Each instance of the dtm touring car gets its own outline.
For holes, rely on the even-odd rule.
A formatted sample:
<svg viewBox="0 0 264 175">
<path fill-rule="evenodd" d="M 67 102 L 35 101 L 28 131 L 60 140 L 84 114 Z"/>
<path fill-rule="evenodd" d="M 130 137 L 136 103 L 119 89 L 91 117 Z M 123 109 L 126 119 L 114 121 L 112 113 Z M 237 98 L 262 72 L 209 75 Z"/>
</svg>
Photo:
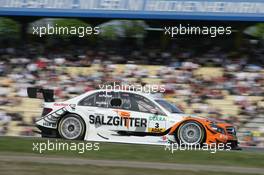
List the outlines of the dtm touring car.
<svg viewBox="0 0 264 175">
<path fill-rule="evenodd" d="M 112 91 L 98 90 L 90 91 L 68 100 L 61 102 L 55 102 L 53 90 L 32 87 L 27 89 L 29 98 L 44 98 L 42 117 L 37 120 L 36 125 L 40 129 L 42 137 L 53 137 L 74 140 L 103 141 L 108 142 L 134 143 L 141 144 L 150 144 L 163 145 L 169 143 L 200 144 L 207 143 L 207 144 L 220 143 L 229 144 L 233 148 L 238 148 L 238 142 L 235 127 L 230 124 L 221 122 L 184 113 L 173 104 L 161 98 L 156 98 L 152 95 L 138 92 L 124 91 Z"/>
</svg>

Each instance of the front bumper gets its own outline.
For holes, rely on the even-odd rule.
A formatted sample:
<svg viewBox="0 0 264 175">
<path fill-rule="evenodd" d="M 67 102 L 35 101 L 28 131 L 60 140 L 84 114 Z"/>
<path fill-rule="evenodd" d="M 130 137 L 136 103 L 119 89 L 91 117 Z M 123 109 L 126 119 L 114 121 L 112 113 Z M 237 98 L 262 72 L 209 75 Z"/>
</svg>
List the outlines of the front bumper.
<svg viewBox="0 0 264 175">
<path fill-rule="evenodd" d="M 234 150 L 242 150 L 242 148 L 238 146 L 238 143 L 240 143 L 236 140 L 228 140 L 227 143 L 230 143 L 231 149 Z"/>
<path fill-rule="evenodd" d="M 220 133 L 210 130 L 212 129 L 207 128 L 206 142 L 207 144 L 216 143 L 218 144 L 221 143 L 225 144 L 227 149 L 230 149 L 230 146 L 233 151 L 233 149 L 237 149 L 239 148 L 238 143 L 239 143 L 236 135 L 234 134 L 230 134 L 226 132 L 224 135 L 224 133 Z"/>
</svg>

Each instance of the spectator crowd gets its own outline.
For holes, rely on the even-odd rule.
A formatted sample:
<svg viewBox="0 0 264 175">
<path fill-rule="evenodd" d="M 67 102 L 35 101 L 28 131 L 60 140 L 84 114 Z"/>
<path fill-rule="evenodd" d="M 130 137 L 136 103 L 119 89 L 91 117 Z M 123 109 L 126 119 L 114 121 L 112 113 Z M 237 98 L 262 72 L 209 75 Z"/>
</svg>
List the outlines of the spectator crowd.
<svg viewBox="0 0 264 175">
<path fill-rule="evenodd" d="M 192 112 L 198 114 L 207 114 L 208 116 L 234 123 L 239 129 L 245 127 L 248 122 L 257 117 L 264 119 L 264 71 L 263 67 L 264 53 L 264 49 L 252 49 L 243 54 L 233 53 L 228 54 L 217 47 L 211 48 L 207 52 L 197 55 L 193 54 L 192 50 L 185 49 L 174 52 L 165 51 L 159 52 L 157 48 L 149 48 L 145 51 L 131 50 L 121 54 L 117 50 L 95 49 L 78 46 L 72 46 L 66 49 L 58 47 L 53 49 L 48 49 L 38 44 L 31 44 L 22 48 L 0 48 L 0 121 L 3 127 L 0 127 L 0 134 L 5 135 L 8 131 L 7 123 L 11 121 L 20 121 L 25 126 L 33 124 L 34 120 L 30 123 L 24 122 L 24 116 L 18 112 L 13 114 L 3 108 L 6 106 L 19 106 L 23 98 L 27 97 L 26 90 L 27 87 L 38 86 L 55 89 L 56 98 L 61 100 L 70 98 L 75 95 L 98 88 L 100 84 L 115 82 L 146 85 L 152 83 L 148 80 L 156 80 L 165 87 L 164 97 L 176 98 L 183 99 L 176 104 L 184 111 Z M 232 102 L 238 109 L 237 115 L 229 114 L 219 108 L 211 106 L 208 101 L 226 99 L 226 96 L 235 96 Z M 141 65 L 156 65 L 158 68 L 153 71 L 146 69 Z M 84 67 L 93 71 L 91 73 L 85 72 L 81 73 L 74 71 Z M 196 73 L 203 68 L 211 68 L 213 75 L 210 72 Z M 256 130 L 262 133 L 264 138 L 264 125 Z M 250 96 L 259 97 L 257 100 L 250 100 Z M 29 132 L 23 132 L 23 134 L 34 134 Z M 120 63 L 124 68 L 119 70 Z M 252 144 L 249 140 L 244 144 Z M 252 133 L 257 129 L 252 128 Z"/>
</svg>

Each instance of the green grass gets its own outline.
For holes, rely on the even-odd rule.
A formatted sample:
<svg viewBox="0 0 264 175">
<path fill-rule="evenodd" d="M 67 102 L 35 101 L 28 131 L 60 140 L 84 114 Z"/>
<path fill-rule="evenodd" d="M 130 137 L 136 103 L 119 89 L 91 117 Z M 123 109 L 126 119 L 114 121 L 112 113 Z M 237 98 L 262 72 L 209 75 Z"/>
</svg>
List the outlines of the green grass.
<svg viewBox="0 0 264 175">
<path fill-rule="evenodd" d="M 163 146 L 138 145 L 132 144 L 101 143 L 100 144 L 100 151 L 86 151 L 85 153 L 81 154 L 75 151 L 47 151 L 41 154 L 48 155 L 74 157 L 94 159 L 129 160 L 138 161 L 178 163 L 190 163 L 194 164 L 217 165 L 228 165 L 232 166 L 253 167 L 264 167 L 264 152 L 255 152 L 233 151 L 219 151 L 213 154 L 208 151 L 177 151 L 173 154 L 167 151 L 165 151 Z M 27 138 L 5 137 L 0 137 L 0 154 L 9 153 L 13 154 L 16 153 L 30 153 L 34 155 L 39 155 L 40 153 L 32 150 L 33 146 L 33 142 L 47 142 L 47 139 L 35 138 Z M 63 140 L 57 140 L 61 142 L 66 142 Z M 56 142 L 52 138 L 51 141 Z"/>
<path fill-rule="evenodd" d="M 28 163 L 19 163 L 1 162 L 0 160 L 0 165 L 1 175 L 46 175 L 53 174 L 74 175 L 72 174 L 85 175 L 91 174 L 98 175 L 147 175 L 145 174 L 158 175 L 170 174 L 177 175 L 212 175 L 212 172 L 200 171 L 192 171 L 158 170 L 151 169 L 133 168 L 108 167 L 101 167 L 86 165 L 74 165 L 74 169 L 72 166 L 57 165 L 51 164 Z M 225 174 L 220 172 L 214 172 L 213 175 L 220 175 Z M 234 173 L 227 173 L 230 175 L 238 175 L 240 174 Z"/>
</svg>

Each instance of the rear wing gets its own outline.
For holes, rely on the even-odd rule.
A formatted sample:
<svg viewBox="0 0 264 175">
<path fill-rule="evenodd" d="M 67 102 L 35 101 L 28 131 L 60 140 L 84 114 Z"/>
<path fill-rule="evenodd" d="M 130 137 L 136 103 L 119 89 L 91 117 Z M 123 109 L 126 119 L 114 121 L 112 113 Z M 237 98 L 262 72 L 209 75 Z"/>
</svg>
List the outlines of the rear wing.
<svg viewBox="0 0 264 175">
<path fill-rule="evenodd" d="M 33 98 L 44 99 L 45 102 L 54 102 L 54 90 L 49 89 L 45 89 L 37 87 L 31 87 L 27 88 L 27 93 L 29 98 Z"/>
</svg>

